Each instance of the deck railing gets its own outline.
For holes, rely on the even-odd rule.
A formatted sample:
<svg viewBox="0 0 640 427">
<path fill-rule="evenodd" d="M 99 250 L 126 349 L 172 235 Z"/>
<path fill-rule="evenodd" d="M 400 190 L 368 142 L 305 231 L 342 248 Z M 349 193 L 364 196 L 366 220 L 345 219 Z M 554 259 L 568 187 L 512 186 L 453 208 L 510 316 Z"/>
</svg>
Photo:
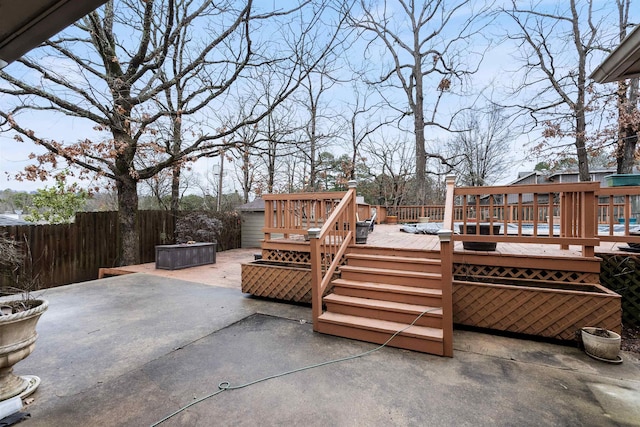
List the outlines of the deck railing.
<svg viewBox="0 0 640 427">
<path fill-rule="evenodd" d="M 322 227 L 326 221 L 346 194 L 345 192 L 329 192 L 325 193 L 307 193 L 273 194 L 264 195 L 265 207 L 265 226 L 263 230 L 267 241 L 271 239 L 271 235 L 275 233 L 282 234 L 286 240 L 291 235 L 306 235 L 308 229 Z"/>
<path fill-rule="evenodd" d="M 640 226 L 640 201 L 640 196 L 640 187 L 607 187 L 598 189 L 597 193 L 600 199 L 596 212 L 597 224 L 604 225 L 614 225 L 627 218 L 631 218 L 631 227 L 637 221 Z M 402 223 L 410 223 L 419 222 L 420 218 L 427 218 L 432 222 L 443 222 L 445 205 L 402 205 L 389 207 L 377 206 L 379 214 L 378 218 L 384 219 L 390 215 L 396 216 L 398 221 Z M 553 216 L 558 216 L 560 208 L 559 203 L 554 203 L 551 207 L 546 203 L 539 203 L 536 216 L 533 206 L 525 204 L 518 206 L 510 203 L 507 207 L 501 206 L 494 206 L 494 217 L 511 221 L 521 221 L 526 224 L 532 224 L 535 218 L 540 222 L 547 218 L 551 212 Z M 463 216 L 463 207 L 454 205 L 453 216 L 454 220 L 459 221 Z M 480 203 L 487 204 L 488 198 Z M 609 198 L 609 189 L 611 193 L 613 195 Z"/>
<path fill-rule="evenodd" d="M 582 183 L 537 185 L 493 186 L 489 187 L 456 187 L 455 194 L 457 205 L 462 207 L 462 213 L 458 227 L 456 240 L 483 242 L 503 242 L 553 244 L 558 244 L 563 248 L 567 248 L 571 245 L 581 245 L 583 256 L 594 256 L 594 248 L 600 242 L 596 235 L 596 211 L 598 183 Z M 482 226 L 468 227 L 468 224 L 487 224 L 488 235 L 481 235 Z"/>
<path fill-rule="evenodd" d="M 623 187 L 603 187 L 598 189 L 597 194 L 599 201 L 606 201 L 606 203 L 599 202 L 597 207 L 598 213 L 598 221 L 600 225 L 598 235 L 602 241 L 640 243 L 640 236 L 631 234 L 630 229 L 640 221 L 640 187 L 636 186 L 625 186 Z"/>
<path fill-rule="evenodd" d="M 308 230 L 310 241 L 310 258 L 312 277 L 312 308 L 314 331 L 318 323 L 318 318 L 322 313 L 322 297 L 334 274 L 340 264 L 348 246 L 355 243 L 356 217 L 357 206 L 355 181 L 350 181 L 348 190 L 320 228 L 312 228 Z"/>
</svg>

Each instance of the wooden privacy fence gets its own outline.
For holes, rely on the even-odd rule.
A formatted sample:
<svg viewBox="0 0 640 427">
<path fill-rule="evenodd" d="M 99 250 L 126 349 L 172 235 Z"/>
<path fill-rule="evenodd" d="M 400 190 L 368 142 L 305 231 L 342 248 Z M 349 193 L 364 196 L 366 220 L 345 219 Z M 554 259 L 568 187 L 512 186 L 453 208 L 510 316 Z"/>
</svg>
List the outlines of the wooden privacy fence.
<svg viewBox="0 0 640 427">
<path fill-rule="evenodd" d="M 26 274 L 29 270 L 39 278 L 43 288 L 48 288 L 73 283 L 96 279 L 99 268 L 116 266 L 118 262 L 118 247 L 119 231 L 117 212 L 88 212 L 76 214 L 75 222 L 71 224 L 63 224 L 27 225 L 0 227 L 0 232 L 20 242 L 27 242 L 31 255 L 32 265 L 27 262 L 23 270 Z M 140 256 L 141 262 L 152 262 L 155 258 L 155 245 L 173 242 L 173 221 L 169 211 L 139 211 Z M 4 276 L 0 278 L 2 287 L 10 286 L 9 278 Z"/>
</svg>

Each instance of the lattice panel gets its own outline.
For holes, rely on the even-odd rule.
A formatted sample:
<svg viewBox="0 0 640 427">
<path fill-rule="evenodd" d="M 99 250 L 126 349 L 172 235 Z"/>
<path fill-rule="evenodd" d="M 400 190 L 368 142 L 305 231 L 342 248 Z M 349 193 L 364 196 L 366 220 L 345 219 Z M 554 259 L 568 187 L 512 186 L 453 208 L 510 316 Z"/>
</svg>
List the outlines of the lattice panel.
<svg viewBox="0 0 640 427">
<path fill-rule="evenodd" d="M 603 259 L 601 266 L 600 283 L 610 289 L 621 295 L 622 299 L 623 322 L 625 326 L 640 326 L 640 258 L 638 255 L 626 254 L 598 254 Z"/>
<path fill-rule="evenodd" d="M 578 293 L 523 289 L 514 286 L 502 287 L 485 284 L 454 284 L 453 297 L 453 309 L 454 323 L 465 325 L 566 340 L 574 340 L 576 331 L 585 326 L 596 326 L 619 332 L 621 328 L 621 311 L 620 298 L 616 295 L 586 295 Z"/>
<path fill-rule="evenodd" d="M 599 283 L 599 275 L 594 273 L 569 271 L 550 270 L 526 268 L 493 266 L 462 264 L 454 264 L 454 277 L 460 280 L 464 280 L 472 278 L 485 277 L 515 278 L 526 280 L 541 280 L 574 283 Z"/>
<path fill-rule="evenodd" d="M 286 267 L 263 264 L 255 263 L 257 264 L 242 264 L 241 280 L 242 284 L 242 292 L 251 294 L 257 296 L 294 302 L 311 303 L 312 298 L 311 293 L 311 273 L 309 269 L 290 267 Z M 332 288 L 331 283 L 325 292 L 326 295 Z"/>
<path fill-rule="evenodd" d="M 310 256 L 309 252 L 290 251 L 282 250 L 277 250 L 263 249 L 262 254 L 264 260 L 289 263 L 310 264 Z"/>
</svg>

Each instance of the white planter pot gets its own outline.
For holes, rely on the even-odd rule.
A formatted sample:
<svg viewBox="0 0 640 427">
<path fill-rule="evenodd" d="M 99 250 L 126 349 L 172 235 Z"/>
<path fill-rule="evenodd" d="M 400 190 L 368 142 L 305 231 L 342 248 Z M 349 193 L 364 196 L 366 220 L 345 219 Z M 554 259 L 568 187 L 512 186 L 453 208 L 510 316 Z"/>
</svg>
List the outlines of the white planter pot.
<svg viewBox="0 0 640 427">
<path fill-rule="evenodd" d="M 621 336 L 615 332 L 606 330 L 608 337 L 595 334 L 599 328 L 591 327 L 584 327 L 581 331 L 582 340 L 587 354 L 595 358 L 610 361 L 617 361 L 619 358 L 619 354 L 621 342 Z"/>
<path fill-rule="evenodd" d="M 0 316 L 0 401 L 19 395 L 23 397 L 33 392 L 40 382 L 39 378 L 32 376 L 25 376 L 19 377 L 13 374 L 13 366 L 25 358 L 33 351 L 37 337 L 36 325 L 40 317 L 48 308 L 47 300 L 38 299 L 34 307 L 22 312 Z"/>
</svg>

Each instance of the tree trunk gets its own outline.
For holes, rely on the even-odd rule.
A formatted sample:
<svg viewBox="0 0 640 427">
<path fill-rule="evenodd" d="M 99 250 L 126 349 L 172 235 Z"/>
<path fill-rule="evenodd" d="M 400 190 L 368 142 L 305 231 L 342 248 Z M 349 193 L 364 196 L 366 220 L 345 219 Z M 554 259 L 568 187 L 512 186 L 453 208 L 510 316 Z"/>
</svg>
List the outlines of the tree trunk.
<svg viewBox="0 0 640 427">
<path fill-rule="evenodd" d="M 415 139 L 416 165 L 416 192 L 417 204 L 421 205 L 425 204 L 426 198 L 426 160 L 425 137 L 425 125 L 423 103 L 424 96 L 423 93 L 422 70 L 418 67 L 415 72 L 416 82 L 415 93 L 416 99 L 413 107 Z"/>
<path fill-rule="evenodd" d="M 117 183 L 118 201 L 118 218 L 120 230 L 119 265 L 122 266 L 140 264 L 140 249 L 138 230 L 138 205 L 137 182 L 127 174 L 118 177 Z"/>
<path fill-rule="evenodd" d="M 588 157 L 586 147 L 585 135 L 586 129 L 586 123 L 584 109 L 577 111 L 576 124 L 576 135 L 575 142 L 578 161 L 578 169 L 580 181 L 591 181 L 589 170 Z"/>
<path fill-rule="evenodd" d="M 636 148 L 638 140 L 637 130 L 633 122 L 628 119 L 633 116 L 637 101 L 639 79 L 634 77 L 629 85 L 625 80 L 618 83 L 618 121 L 619 125 L 618 132 L 618 144 L 616 152 L 617 169 L 617 173 L 622 174 L 627 174 L 632 173 L 635 160 Z"/>
<path fill-rule="evenodd" d="M 175 217 L 178 215 L 180 199 L 180 189 L 181 165 L 175 165 L 172 170 L 171 195 L 171 203 L 170 208 L 173 216 Z"/>
</svg>

